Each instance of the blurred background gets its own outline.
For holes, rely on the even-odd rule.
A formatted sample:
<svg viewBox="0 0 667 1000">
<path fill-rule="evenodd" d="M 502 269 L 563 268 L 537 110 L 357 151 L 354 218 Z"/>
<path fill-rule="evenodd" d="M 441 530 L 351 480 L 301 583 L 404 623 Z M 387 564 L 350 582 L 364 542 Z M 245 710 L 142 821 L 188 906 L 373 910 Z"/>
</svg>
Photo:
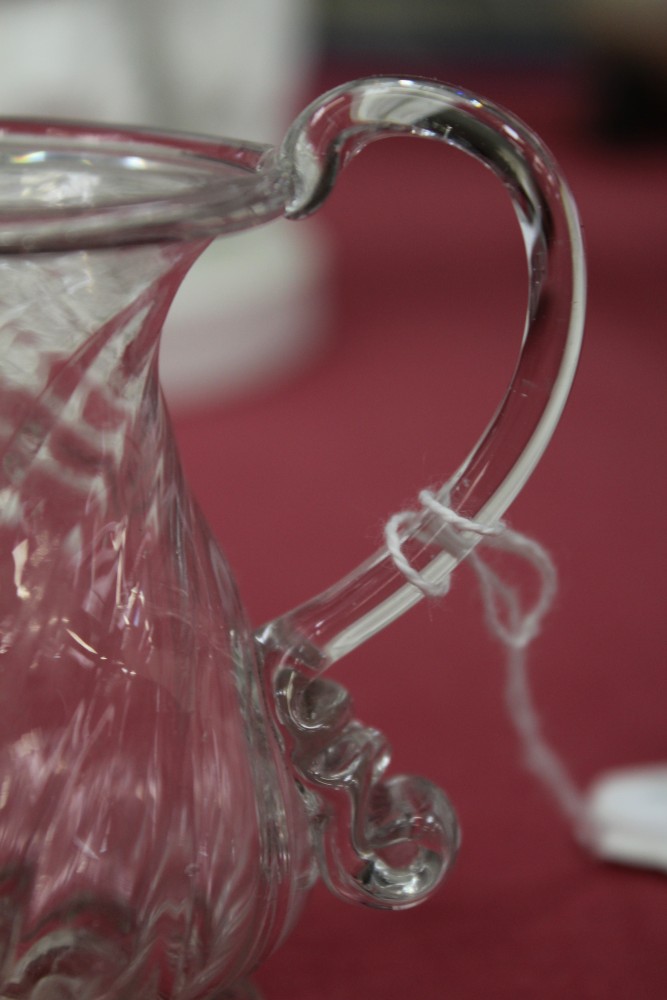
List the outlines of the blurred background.
<svg viewBox="0 0 667 1000">
<path fill-rule="evenodd" d="M 125 122 L 277 143 L 295 112 L 317 91 L 320 81 L 335 82 L 363 73 L 416 73 L 485 84 L 488 75 L 523 77 L 523 87 L 534 89 L 537 101 L 545 78 L 571 79 L 578 88 L 578 124 L 618 144 L 664 133 L 667 98 L 667 7 L 662 0 L 592 0 L 526 3 L 515 0 L 189 0 L 0 0 L 0 79 L 3 113 Z M 326 338 L 329 247 L 324 230 L 280 225 L 215 244 L 187 281 L 174 308 L 165 339 L 162 370 L 166 391 L 176 405 L 234 394 L 300 368 L 318 353 Z M 254 277 L 259 270 L 264 275 L 260 289 Z"/>
<path fill-rule="evenodd" d="M 534 691 L 546 733 L 583 789 L 610 769 L 667 762 L 666 312 L 667 228 L 667 4 L 662 0 L 583 0 L 564 3 L 475 0 L 0 0 L 0 113 L 114 120 L 276 142 L 299 107 L 326 88 L 365 74 L 427 75 L 464 86 L 509 107 L 541 134 L 560 162 L 580 207 L 588 255 L 589 299 L 586 344 L 571 401 L 544 462 L 509 514 L 511 525 L 539 539 L 551 552 L 562 576 L 558 603 L 533 653 Z M 492 175 L 456 152 L 406 139 L 371 147 L 346 170 L 330 200 L 312 222 L 279 224 L 214 243 L 188 277 L 169 320 L 161 365 L 188 479 L 230 560 L 253 623 L 259 624 L 330 584 L 378 546 L 386 516 L 413 503 L 420 487 L 447 479 L 483 430 L 509 377 L 520 338 L 526 299 L 524 254 L 508 200 Z M 448 884 L 430 904 L 400 915 L 370 913 L 335 902 L 318 886 L 293 936 L 257 975 L 269 1000 L 394 1000 L 415 994 L 420 1000 L 662 998 L 667 994 L 667 886 L 654 867 L 605 865 L 579 849 L 556 809 L 525 769 L 503 705 L 502 653 L 484 632 L 479 600 L 464 566 L 446 602 L 424 604 L 343 664 L 337 674 L 354 691 L 359 717 L 387 732 L 394 745 L 394 771 L 425 773 L 449 790 L 465 831 L 461 858 Z"/>
</svg>

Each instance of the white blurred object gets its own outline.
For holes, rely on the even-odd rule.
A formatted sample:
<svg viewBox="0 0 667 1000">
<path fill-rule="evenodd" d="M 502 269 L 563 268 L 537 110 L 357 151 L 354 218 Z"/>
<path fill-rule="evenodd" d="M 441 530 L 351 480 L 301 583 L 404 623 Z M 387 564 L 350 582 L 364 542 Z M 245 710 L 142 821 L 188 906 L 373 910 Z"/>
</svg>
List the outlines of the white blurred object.
<svg viewBox="0 0 667 1000">
<path fill-rule="evenodd" d="M 304 0 L 114 0 L 15 0 L 0 5 L 0 116 L 19 115 L 122 122 L 265 142 L 278 142 L 302 101 L 314 55 L 312 5 Z M 161 362 L 164 387 L 170 400 L 185 404 L 208 395 L 228 394 L 284 373 L 313 354 L 323 334 L 323 309 L 317 305 L 324 291 L 326 260 L 317 227 L 275 224 L 214 242 L 182 284 L 165 329 Z"/>
<path fill-rule="evenodd" d="M 636 866 L 667 870 L 667 763 L 612 771 L 602 775 L 595 783 L 588 795 L 587 810 L 590 827 L 593 832 L 593 848 L 602 858 Z"/>
<path fill-rule="evenodd" d="M 172 404 L 186 404 L 208 398 L 234 395 L 293 373 L 312 360 L 324 341 L 326 252 L 318 226 L 302 226 L 280 219 L 261 231 L 253 230 L 221 238 L 206 250 L 186 279 L 186 296 L 180 290 L 169 312 L 160 360 L 161 382 Z"/>
</svg>

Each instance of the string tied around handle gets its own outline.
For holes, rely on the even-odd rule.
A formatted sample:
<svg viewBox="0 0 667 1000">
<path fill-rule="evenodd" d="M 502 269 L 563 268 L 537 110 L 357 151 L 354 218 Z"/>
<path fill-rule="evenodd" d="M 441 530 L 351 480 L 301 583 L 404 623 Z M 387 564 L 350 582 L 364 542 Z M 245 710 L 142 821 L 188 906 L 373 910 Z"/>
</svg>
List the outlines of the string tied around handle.
<svg viewBox="0 0 667 1000">
<path fill-rule="evenodd" d="M 506 677 L 505 696 L 508 713 L 521 742 L 527 766 L 548 790 L 582 842 L 589 843 L 591 835 L 584 795 L 576 785 L 563 761 L 543 736 L 540 719 L 532 701 L 528 679 L 528 649 L 539 633 L 544 618 L 553 605 L 557 590 L 557 574 L 555 566 L 547 551 L 536 541 L 510 528 L 502 521 L 484 523 L 470 519 L 456 512 L 430 490 L 423 490 L 419 496 L 422 511 L 406 510 L 393 515 L 385 525 L 385 543 L 395 565 L 407 580 L 427 597 L 444 597 L 451 587 L 451 571 L 435 580 L 413 566 L 404 551 L 406 532 L 411 530 L 421 540 L 436 544 L 469 564 L 476 574 L 482 599 L 486 623 L 491 635 L 500 641 L 506 652 Z M 533 569 L 538 577 L 538 591 L 533 603 L 524 608 L 518 590 L 501 577 L 478 552 L 485 545 L 517 557 Z M 428 518 L 428 532 L 419 526 L 424 523 L 424 513 Z"/>
</svg>

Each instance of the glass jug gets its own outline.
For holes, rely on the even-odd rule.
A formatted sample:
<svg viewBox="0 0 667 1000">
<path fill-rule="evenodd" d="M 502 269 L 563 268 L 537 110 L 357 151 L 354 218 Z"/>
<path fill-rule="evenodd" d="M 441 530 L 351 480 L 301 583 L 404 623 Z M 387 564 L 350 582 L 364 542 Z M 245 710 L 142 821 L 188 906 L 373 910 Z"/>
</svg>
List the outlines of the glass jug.
<svg viewBox="0 0 667 1000">
<path fill-rule="evenodd" d="M 327 668 L 421 598 L 385 548 L 321 596 L 253 633 L 246 622 L 230 573 L 184 485 L 157 376 L 160 326 L 181 279 L 212 238 L 284 215 L 297 220 L 317 208 L 350 158 L 372 140 L 398 134 L 436 139 L 465 150 L 488 165 L 508 188 L 523 232 L 530 276 L 527 321 L 514 378 L 484 436 L 446 486 L 446 502 L 460 514 L 491 522 L 500 517 L 535 467 L 559 418 L 576 367 L 584 305 L 583 258 L 575 205 L 549 153 L 522 123 L 485 100 L 433 82 L 379 78 L 344 85 L 316 101 L 293 124 L 281 149 L 213 139 L 83 124 L 5 120 L 0 126 L 0 452 L 0 689 L 4 714 L 0 744 L 0 997 L 27 1000 L 196 1000 L 254 995 L 244 978 L 286 934 L 318 873 L 343 898 L 394 909 L 414 905 L 436 888 L 457 850 L 456 818 L 444 794 L 422 778 L 385 777 L 389 755 L 384 737 L 355 720 L 346 691 L 323 674 Z M 475 544 L 446 545 L 431 512 L 404 525 L 403 553 L 428 580 L 442 579 Z"/>
</svg>

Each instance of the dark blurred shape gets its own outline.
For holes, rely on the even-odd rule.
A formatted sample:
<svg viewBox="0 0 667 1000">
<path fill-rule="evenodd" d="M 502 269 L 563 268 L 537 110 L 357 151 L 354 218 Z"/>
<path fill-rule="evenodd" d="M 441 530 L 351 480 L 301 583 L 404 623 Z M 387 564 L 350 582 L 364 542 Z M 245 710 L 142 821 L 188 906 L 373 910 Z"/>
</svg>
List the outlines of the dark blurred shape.
<svg viewBox="0 0 667 1000">
<path fill-rule="evenodd" d="M 582 34 L 592 51 L 593 93 L 597 115 L 592 124 L 602 139 L 622 143 L 631 140 L 665 140 L 667 136 L 667 4 L 662 0 L 588 0 L 581 8 Z"/>
<path fill-rule="evenodd" d="M 595 81 L 597 116 L 592 125 L 601 138 L 612 143 L 624 143 L 628 141 L 656 140 L 665 141 L 667 137 L 667 75 L 625 53 L 611 52 L 600 55 Z"/>
<path fill-rule="evenodd" d="M 517 0 L 475 0 L 350 0 L 321 0 L 324 41 L 327 54 L 337 58 L 379 56 L 458 60 L 501 63 L 553 61 L 571 52 L 574 42 L 572 20 L 558 4 L 526 4 Z"/>
</svg>

